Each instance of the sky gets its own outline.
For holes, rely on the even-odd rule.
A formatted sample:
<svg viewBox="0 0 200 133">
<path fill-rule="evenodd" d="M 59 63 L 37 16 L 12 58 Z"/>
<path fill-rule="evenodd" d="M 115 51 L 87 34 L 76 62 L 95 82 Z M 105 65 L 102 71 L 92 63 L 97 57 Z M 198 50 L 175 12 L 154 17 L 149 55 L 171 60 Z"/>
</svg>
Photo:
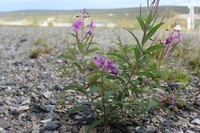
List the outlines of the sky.
<svg viewBox="0 0 200 133">
<path fill-rule="evenodd" d="M 100 9 L 119 8 L 132 7 L 136 7 L 140 6 L 141 3 L 143 5 L 141 6 L 146 6 L 146 0 L 0 0 L 0 12 L 14 11 L 23 10 L 65 10 L 82 9 L 86 8 L 87 9 Z M 160 5 L 170 5 L 168 6 L 174 5 L 183 6 L 187 6 L 189 1 L 195 1 L 194 4 L 195 5 L 200 6 L 200 0 L 160 0 Z"/>
</svg>

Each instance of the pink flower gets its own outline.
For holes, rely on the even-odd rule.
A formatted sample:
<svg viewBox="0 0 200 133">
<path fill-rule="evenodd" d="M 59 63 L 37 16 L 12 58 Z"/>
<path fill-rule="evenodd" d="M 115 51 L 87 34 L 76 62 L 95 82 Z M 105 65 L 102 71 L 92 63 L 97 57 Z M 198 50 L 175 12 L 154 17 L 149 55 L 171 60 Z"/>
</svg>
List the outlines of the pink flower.
<svg viewBox="0 0 200 133">
<path fill-rule="evenodd" d="M 166 45 L 171 43 L 173 40 L 174 38 L 171 34 L 166 40 L 166 44 L 165 42 Z"/>
<path fill-rule="evenodd" d="M 92 72 L 94 69 L 95 68 L 89 67 L 88 70 L 90 72 Z"/>
<path fill-rule="evenodd" d="M 106 58 L 99 56 L 98 56 L 95 61 L 96 66 L 97 66 L 101 68 L 106 71 L 108 71 L 112 74 L 117 75 L 119 74 L 118 70 L 117 70 L 114 68 L 115 64 L 113 61 L 107 60 L 106 62 Z"/>
<path fill-rule="evenodd" d="M 111 74 L 118 75 L 119 74 L 118 70 L 117 70 L 113 68 L 111 70 L 110 68 Z"/>
<path fill-rule="evenodd" d="M 115 64 L 113 61 L 108 60 L 107 63 L 107 68 L 110 69 L 114 68 Z"/>
<path fill-rule="evenodd" d="M 180 31 L 176 31 L 178 32 L 178 41 L 181 42 L 182 40 L 182 34 L 181 36 Z"/>
<path fill-rule="evenodd" d="M 176 100 L 175 96 L 173 95 L 175 94 L 172 95 L 170 101 L 171 99 L 171 104 L 174 104 Z"/>
<path fill-rule="evenodd" d="M 93 19 L 90 24 L 90 30 L 88 32 L 89 35 L 93 35 L 93 31 L 95 27 L 94 24 Z"/>
<path fill-rule="evenodd" d="M 103 69 L 105 64 L 105 60 L 107 60 L 103 57 L 99 56 L 97 57 L 95 62 L 96 66 L 101 67 Z"/>
<path fill-rule="evenodd" d="M 81 30 L 84 24 L 83 20 L 79 19 L 78 20 L 74 22 L 72 26 L 73 26 L 73 31 L 77 33 L 80 29 Z"/>
</svg>

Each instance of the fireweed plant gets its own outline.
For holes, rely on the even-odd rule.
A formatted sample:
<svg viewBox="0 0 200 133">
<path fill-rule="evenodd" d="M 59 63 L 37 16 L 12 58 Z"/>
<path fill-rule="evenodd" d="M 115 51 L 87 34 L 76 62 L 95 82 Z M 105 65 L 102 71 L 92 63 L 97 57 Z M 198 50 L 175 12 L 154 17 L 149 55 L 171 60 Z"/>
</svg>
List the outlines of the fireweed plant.
<svg viewBox="0 0 200 133">
<path fill-rule="evenodd" d="M 73 33 L 69 33 L 76 39 L 76 44 L 67 48 L 66 54 L 61 56 L 67 64 L 60 69 L 75 82 L 65 87 L 65 89 L 73 89 L 79 92 L 87 99 L 81 103 L 78 103 L 69 113 L 75 113 L 80 111 L 89 110 L 95 117 L 95 121 L 90 126 L 88 130 L 100 126 L 104 128 L 104 132 L 109 132 L 109 127 L 130 124 L 131 120 L 140 114 L 144 114 L 154 107 L 163 107 L 163 101 L 167 101 L 174 105 L 176 101 L 176 96 L 174 92 L 168 95 L 167 99 L 162 99 L 158 98 L 160 94 L 155 88 L 163 89 L 158 82 L 163 79 L 162 77 L 162 71 L 161 67 L 165 61 L 172 53 L 177 45 L 182 39 L 180 25 L 174 24 L 169 31 L 168 28 L 169 36 L 164 40 L 158 39 L 156 33 L 160 27 L 164 24 L 163 19 L 157 23 L 159 0 L 149 1 L 147 0 L 148 10 L 147 18 L 142 17 L 141 12 L 137 19 L 141 27 L 143 34 L 141 41 L 130 29 L 125 29 L 133 38 L 135 44 L 123 44 L 123 41 L 119 37 L 116 43 L 120 47 L 111 49 L 105 54 L 99 54 L 103 51 L 98 48 L 98 43 L 92 42 L 95 30 L 94 21 L 91 21 L 89 25 L 85 24 L 85 19 L 89 17 L 89 14 L 84 9 L 81 13 L 81 15 L 77 16 L 77 20 L 73 24 Z"/>
</svg>

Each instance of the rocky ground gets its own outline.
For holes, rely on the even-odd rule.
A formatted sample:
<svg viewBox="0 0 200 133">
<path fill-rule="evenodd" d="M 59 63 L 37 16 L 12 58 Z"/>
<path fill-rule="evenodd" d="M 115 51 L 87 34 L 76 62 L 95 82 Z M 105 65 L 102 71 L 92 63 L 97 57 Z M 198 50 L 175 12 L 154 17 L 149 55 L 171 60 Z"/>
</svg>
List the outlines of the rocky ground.
<svg viewBox="0 0 200 133">
<path fill-rule="evenodd" d="M 59 70 L 57 69 L 63 65 L 63 61 L 57 58 L 56 57 L 65 51 L 65 49 L 73 40 L 68 34 L 69 29 L 61 28 L 48 28 L 26 27 L 0 27 L 0 132 L 3 133 L 84 133 L 87 124 L 90 124 L 94 117 L 88 112 L 81 112 L 69 118 L 67 113 L 69 109 L 73 107 L 75 103 L 79 102 L 83 99 L 80 94 L 74 91 L 66 90 L 65 93 L 61 93 L 64 86 L 72 82 L 67 78 L 61 78 Z M 142 115 L 135 120 L 134 125 L 126 126 L 127 132 L 134 133 L 155 133 L 159 132 L 172 133 L 196 133 L 200 132 L 200 98 L 195 100 L 195 96 L 200 88 L 200 77 L 194 76 L 191 81 L 191 85 L 184 89 L 181 99 L 187 102 L 182 106 L 176 106 L 177 110 L 175 116 L 168 115 L 164 111 L 158 112 L 152 111 L 152 117 L 149 117 Z M 113 45 L 111 42 L 116 39 L 116 34 L 120 36 L 130 43 L 132 39 L 124 30 L 102 29 L 97 31 L 95 40 L 102 44 L 102 47 L 108 47 Z M 41 55 L 36 59 L 30 59 L 30 51 L 35 47 L 35 43 L 38 38 L 44 39 L 48 45 L 52 45 L 55 46 L 51 53 Z M 66 98 L 66 104 L 62 106 L 57 104 L 62 97 Z M 116 133 L 121 133 L 126 132 L 114 127 L 111 132 Z M 100 128 L 98 132 L 102 132 Z"/>
</svg>

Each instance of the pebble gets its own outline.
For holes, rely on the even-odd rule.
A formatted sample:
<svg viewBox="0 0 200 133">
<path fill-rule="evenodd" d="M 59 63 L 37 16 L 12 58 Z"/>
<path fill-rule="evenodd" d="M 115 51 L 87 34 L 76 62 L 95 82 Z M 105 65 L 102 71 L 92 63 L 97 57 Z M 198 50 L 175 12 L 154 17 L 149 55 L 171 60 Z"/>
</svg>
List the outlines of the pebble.
<svg viewBox="0 0 200 133">
<path fill-rule="evenodd" d="M 48 123 L 52 121 L 52 119 L 44 119 L 46 120 L 42 120 L 41 123 L 46 124 L 44 123 Z"/>
<path fill-rule="evenodd" d="M 48 99 L 52 97 L 53 95 L 54 94 L 50 91 L 47 91 L 43 93 L 43 96 Z"/>
<path fill-rule="evenodd" d="M 191 122 L 193 124 L 200 125 L 200 119 L 197 118 L 195 119 Z"/>
<path fill-rule="evenodd" d="M 17 108 L 17 111 L 26 111 L 30 109 L 28 105 L 23 105 L 25 106 L 21 106 Z"/>
<path fill-rule="evenodd" d="M 50 131 L 54 131 L 59 129 L 62 125 L 59 121 L 53 121 L 49 123 L 45 126 L 45 130 Z"/>
<path fill-rule="evenodd" d="M 2 119 L 0 119 L 0 120 L 0 127 L 4 129 L 6 129 L 12 125 L 6 120 Z"/>
</svg>

